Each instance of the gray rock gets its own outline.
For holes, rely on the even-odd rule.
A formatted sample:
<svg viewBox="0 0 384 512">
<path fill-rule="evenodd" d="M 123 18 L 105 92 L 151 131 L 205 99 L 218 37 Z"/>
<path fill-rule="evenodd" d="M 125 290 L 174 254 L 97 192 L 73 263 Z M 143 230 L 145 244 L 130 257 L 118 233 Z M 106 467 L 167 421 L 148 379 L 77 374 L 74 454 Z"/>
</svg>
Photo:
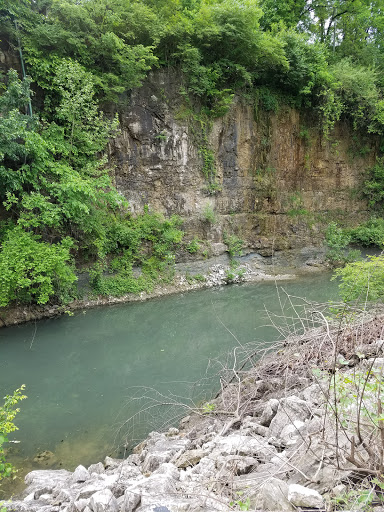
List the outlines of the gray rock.
<svg viewBox="0 0 384 512">
<path fill-rule="evenodd" d="M 324 501 L 321 495 L 315 490 L 296 484 L 290 484 L 288 491 L 288 498 L 289 502 L 296 507 L 320 508 L 324 508 Z"/>
<path fill-rule="evenodd" d="M 276 415 L 272 420 L 269 429 L 269 435 L 278 438 L 286 425 L 291 424 L 296 420 L 303 421 L 311 416 L 311 412 L 308 403 L 295 396 L 291 396 L 280 400 L 279 406 Z"/>
<path fill-rule="evenodd" d="M 104 460 L 104 466 L 106 470 L 109 469 L 114 469 L 118 467 L 124 461 L 120 459 L 111 458 L 113 457 L 106 456 Z"/>
<path fill-rule="evenodd" d="M 315 383 L 310 386 L 306 388 L 301 392 L 300 397 L 304 400 L 311 403 L 312 404 L 317 406 L 323 403 L 325 399 L 325 394 L 322 389 L 320 385 L 316 383 Z"/>
<path fill-rule="evenodd" d="M 63 503 L 69 502 L 74 499 L 75 495 L 76 495 L 76 491 L 72 489 L 62 488 L 59 493 L 55 495 L 55 503 L 56 505 L 60 505 Z"/>
<path fill-rule="evenodd" d="M 79 465 L 75 470 L 72 476 L 72 481 L 75 482 L 84 482 L 90 478 L 90 474 L 88 470 L 83 466 Z"/>
<path fill-rule="evenodd" d="M 346 493 L 347 491 L 347 487 L 346 485 L 341 483 L 342 484 L 339 484 L 332 489 L 332 494 L 337 497 L 338 496 L 340 496 Z"/>
<path fill-rule="evenodd" d="M 255 509 L 275 511 L 294 511 L 295 509 L 289 501 L 288 496 L 289 489 L 287 484 L 283 481 L 279 479 L 271 477 L 264 483 L 258 487 L 257 486 L 255 491 L 247 492 L 247 494 L 250 498 L 251 504 Z"/>
<path fill-rule="evenodd" d="M 176 467 L 183 469 L 190 466 L 194 466 L 199 463 L 202 458 L 208 454 L 207 450 L 199 449 L 189 450 L 185 452 L 179 457 L 175 461 L 174 463 Z"/>
<path fill-rule="evenodd" d="M 126 489 L 124 495 L 124 500 L 123 504 L 121 508 L 121 512 L 133 512 L 137 507 L 140 503 L 141 499 L 141 491 L 137 490 Z"/>
<path fill-rule="evenodd" d="M 177 455 L 181 455 L 182 452 L 189 448 L 190 440 L 186 438 L 175 438 L 177 439 L 168 438 L 163 434 L 152 434 L 152 439 L 150 439 L 146 446 L 147 452 L 145 456 L 142 468 L 142 472 L 152 472 L 162 464 L 170 461 L 173 456 Z"/>
<path fill-rule="evenodd" d="M 81 499 L 79 500 L 74 502 L 74 506 L 75 510 L 79 512 L 83 512 L 86 507 L 90 505 L 89 504 L 90 500 L 86 499 Z"/>
<path fill-rule="evenodd" d="M 259 465 L 258 460 L 252 457 L 233 455 L 227 456 L 220 456 L 215 458 L 215 465 L 217 469 L 220 473 L 220 475 L 228 475 L 228 477 L 235 475 L 247 474 Z"/>
<path fill-rule="evenodd" d="M 92 473 L 101 474 L 105 472 L 105 470 L 104 465 L 100 462 L 96 463 L 98 464 L 92 464 L 88 469 L 88 471 L 91 475 Z"/>
<path fill-rule="evenodd" d="M 247 417 L 243 422 L 241 428 L 241 432 L 245 435 L 252 434 L 256 434 L 264 437 L 267 435 L 268 431 L 268 427 L 262 425 L 258 422 L 254 421 L 255 420 L 251 417 Z"/>
<path fill-rule="evenodd" d="M 276 399 L 270 399 L 265 405 L 263 412 L 259 420 L 260 425 L 268 427 L 271 423 L 272 420 L 275 416 L 277 412 L 279 405 L 279 401 Z"/>
<path fill-rule="evenodd" d="M 280 434 L 280 438 L 285 446 L 290 446 L 296 444 L 302 437 L 301 433 L 305 427 L 305 423 L 299 420 L 294 420 L 294 422 L 285 426 Z"/>
<path fill-rule="evenodd" d="M 90 500 L 90 508 L 95 512 L 119 512 L 118 502 L 109 489 L 104 489 L 93 494 Z"/>
<path fill-rule="evenodd" d="M 27 486 L 26 490 L 21 495 L 21 497 L 25 497 L 33 493 L 35 501 L 42 495 L 52 493 L 56 489 L 60 489 L 66 486 L 68 480 L 71 475 L 71 473 L 65 470 L 36 470 L 27 474 L 25 478 L 25 482 Z"/>
<path fill-rule="evenodd" d="M 159 468 L 153 472 L 153 475 L 166 475 L 171 478 L 175 480 L 179 480 L 180 473 L 175 464 L 169 463 L 165 463 L 158 467 Z"/>
<path fill-rule="evenodd" d="M 226 437 L 216 436 L 211 442 L 207 443 L 202 447 L 205 449 L 212 450 L 210 457 L 213 458 L 218 455 L 240 455 L 254 457 L 260 461 L 258 462 L 265 462 L 270 460 L 277 452 L 275 447 L 268 444 L 264 438 L 260 436 L 246 436 L 234 434 Z"/>
<path fill-rule="evenodd" d="M 117 474 L 115 475 L 98 475 L 98 478 L 95 478 L 87 482 L 87 484 L 81 487 L 76 498 L 77 500 L 90 498 L 91 496 L 97 492 L 107 489 L 112 490 L 117 483 L 119 479 L 119 475 Z"/>
</svg>

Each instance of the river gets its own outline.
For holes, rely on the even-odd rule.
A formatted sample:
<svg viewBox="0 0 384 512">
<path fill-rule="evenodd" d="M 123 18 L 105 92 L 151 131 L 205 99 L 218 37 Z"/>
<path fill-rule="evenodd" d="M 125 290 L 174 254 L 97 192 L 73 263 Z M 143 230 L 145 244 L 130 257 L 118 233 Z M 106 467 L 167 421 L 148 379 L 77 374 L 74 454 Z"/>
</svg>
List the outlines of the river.
<svg viewBox="0 0 384 512">
<path fill-rule="evenodd" d="M 215 371 L 213 365 L 207 370 L 208 361 L 222 356 L 239 343 L 257 342 L 261 348 L 277 338 L 277 332 L 270 324 L 266 310 L 281 314 L 280 300 L 287 305 L 285 312 L 289 314 L 287 294 L 318 301 L 337 300 L 337 284 L 331 281 L 328 272 L 284 282 L 263 282 L 254 284 L 234 285 L 170 296 L 141 303 L 126 304 L 93 309 L 66 316 L 13 327 L 0 330 L 0 389 L 3 395 L 25 383 L 28 398 L 20 404 L 21 410 L 15 421 L 20 429 L 10 437 L 20 442 L 12 445 L 11 458 L 16 465 L 29 468 L 60 467 L 72 469 L 81 463 L 85 465 L 101 460 L 108 454 L 123 456 L 122 444 L 127 437 L 130 442 L 143 438 L 150 430 L 162 428 L 164 420 L 171 420 L 172 410 L 168 410 L 166 419 L 160 408 L 150 408 L 147 414 L 136 414 L 144 403 L 131 399 L 143 393 L 142 385 L 164 393 L 201 399 L 218 384 L 218 380 L 203 380 Z M 55 454 L 39 464 L 32 459 L 46 449 Z M 124 426 L 125 419 L 136 413 L 135 420 Z"/>
</svg>

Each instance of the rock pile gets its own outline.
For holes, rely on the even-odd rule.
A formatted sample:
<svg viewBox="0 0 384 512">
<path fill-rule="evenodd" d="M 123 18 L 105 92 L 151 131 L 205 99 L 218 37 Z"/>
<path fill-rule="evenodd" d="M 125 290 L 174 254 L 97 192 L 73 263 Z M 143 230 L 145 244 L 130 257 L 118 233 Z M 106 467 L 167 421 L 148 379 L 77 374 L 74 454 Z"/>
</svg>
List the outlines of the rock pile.
<svg viewBox="0 0 384 512">
<path fill-rule="evenodd" d="M 306 440 L 319 430 L 322 412 L 318 408 L 322 400 L 321 388 L 311 385 L 297 395 L 267 401 L 258 410 L 258 416 L 248 416 L 222 436 L 224 421 L 213 416 L 187 417 L 183 422 L 182 431 L 172 428 L 166 433 L 153 432 L 126 460 L 106 458 L 104 463 L 94 464 L 87 469 L 81 465 L 72 473 L 64 470 L 52 471 L 33 471 L 26 476 L 27 488 L 21 499 L 8 506 L 9 511 L 22 512 L 203 512 L 236 510 L 236 502 L 248 500 L 250 510 L 295 510 L 299 507 L 323 509 L 324 503 L 323 494 L 336 486 L 343 476 L 343 472 L 321 466 L 323 447 L 314 436 L 310 452 Z"/>
</svg>

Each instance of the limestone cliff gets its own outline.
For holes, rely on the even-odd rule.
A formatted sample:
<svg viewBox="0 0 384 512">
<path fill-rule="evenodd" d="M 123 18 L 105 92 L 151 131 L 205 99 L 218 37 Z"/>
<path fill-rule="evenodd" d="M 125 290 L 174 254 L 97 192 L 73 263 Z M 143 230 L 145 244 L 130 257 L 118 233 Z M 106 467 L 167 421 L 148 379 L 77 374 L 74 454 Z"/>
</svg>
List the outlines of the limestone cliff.
<svg viewBox="0 0 384 512">
<path fill-rule="evenodd" d="M 224 232 L 235 234 L 244 240 L 249 248 L 267 256 L 273 248 L 277 250 L 301 247 L 321 241 L 326 224 L 332 220 L 340 220 L 346 224 L 355 225 L 366 217 L 366 204 L 357 197 L 365 170 L 374 163 L 376 156 L 375 140 L 370 140 L 362 152 L 358 150 L 355 137 L 348 125 L 339 123 L 328 140 L 323 137 L 314 119 L 289 107 L 280 107 L 277 112 L 256 111 L 253 103 L 239 96 L 234 99 L 231 109 L 224 117 L 215 119 L 209 133 L 208 145 L 214 152 L 217 176 L 221 190 L 214 195 L 207 194 L 207 182 L 202 171 L 203 161 L 195 125 L 183 115 L 184 99 L 180 94 L 181 80 L 175 72 L 153 72 L 144 85 L 133 92 L 126 106 L 120 110 L 122 132 L 110 145 L 110 158 L 115 167 L 115 180 L 118 188 L 128 200 L 134 212 L 142 211 L 146 204 L 154 211 L 160 211 L 167 215 L 178 214 L 184 219 L 184 228 L 189 238 L 195 236 L 213 243 L 222 242 Z M 206 210 L 215 212 L 216 222 L 207 221 Z"/>
</svg>

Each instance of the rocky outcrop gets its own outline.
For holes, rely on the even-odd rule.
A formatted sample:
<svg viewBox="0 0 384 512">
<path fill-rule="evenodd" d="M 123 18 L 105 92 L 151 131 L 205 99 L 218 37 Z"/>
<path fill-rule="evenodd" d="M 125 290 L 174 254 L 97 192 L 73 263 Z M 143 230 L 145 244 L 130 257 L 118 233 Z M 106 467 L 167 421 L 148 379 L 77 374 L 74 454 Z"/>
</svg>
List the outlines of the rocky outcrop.
<svg viewBox="0 0 384 512">
<path fill-rule="evenodd" d="M 115 181 L 118 188 L 128 200 L 133 211 L 141 212 L 146 204 L 154 211 L 180 215 L 184 221 L 184 228 L 190 238 L 195 236 L 212 244 L 223 243 L 223 232 L 234 233 L 244 240 L 249 248 L 267 255 L 277 250 L 302 247 L 321 241 L 326 223 L 342 216 L 345 223 L 356 224 L 366 216 L 366 204 L 353 193 L 361 186 L 364 171 L 376 161 L 376 141 L 372 137 L 361 153 L 349 125 L 339 123 L 329 139 L 323 137 L 315 116 L 281 105 L 277 112 L 261 110 L 249 100 L 237 95 L 228 114 L 221 118 L 214 119 L 208 133 L 208 142 L 201 140 L 200 125 L 193 120 L 193 108 L 180 93 L 183 78 L 172 70 L 152 72 L 143 86 L 132 93 L 129 104 L 120 110 L 121 134 L 110 145 L 110 158 L 115 167 Z M 204 148 L 211 150 L 215 160 L 217 193 L 209 195 L 203 171 Z M 206 210 L 214 212 L 215 220 L 210 222 Z"/>
</svg>

